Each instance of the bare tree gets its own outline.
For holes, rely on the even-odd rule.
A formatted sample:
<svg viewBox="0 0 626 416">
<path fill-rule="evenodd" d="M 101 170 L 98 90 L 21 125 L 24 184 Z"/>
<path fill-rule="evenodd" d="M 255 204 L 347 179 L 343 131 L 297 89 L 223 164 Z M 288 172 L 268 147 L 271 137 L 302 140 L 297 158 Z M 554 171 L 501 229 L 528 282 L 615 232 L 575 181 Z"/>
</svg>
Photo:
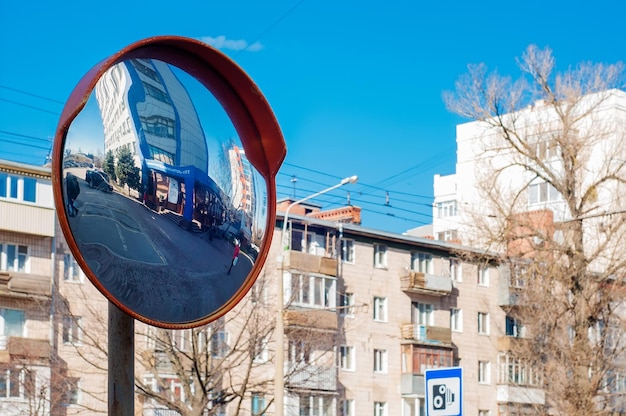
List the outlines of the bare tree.
<svg viewBox="0 0 626 416">
<path fill-rule="evenodd" d="M 474 173 L 475 195 L 466 196 L 464 223 L 473 225 L 464 232 L 468 242 L 505 254 L 511 264 L 508 317 L 525 331 L 514 334 L 525 338 L 509 346 L 512 362 L 527 373 L 509 376 L 512 382 L 518 376 L 533 380 L 545 391 L 545 404 L 535 407 L 536 414 L 583 415 L 605 415 L 625 407 L 617 399 L 621 392 L 612 383 L 626 375 L 624 364 L 624 290 L 626 234 L 625 213 L 626 150 L 624 112 L 612 105 L 624 92 L 614 89 L 624 86 L 624 68 L 621 63 L 610 65 L 586 63 L 557 73 L 551 50 L 529 46 L 518 62 L 522 75 L 517 81 L 488 71 L 484 65 L 474 65 L 456 82 L 456 91 L 444 94 L 447 108 L 476 122 L 470 125 L 477 140 L 463 148 L 477 161 Z"/>
</svg>

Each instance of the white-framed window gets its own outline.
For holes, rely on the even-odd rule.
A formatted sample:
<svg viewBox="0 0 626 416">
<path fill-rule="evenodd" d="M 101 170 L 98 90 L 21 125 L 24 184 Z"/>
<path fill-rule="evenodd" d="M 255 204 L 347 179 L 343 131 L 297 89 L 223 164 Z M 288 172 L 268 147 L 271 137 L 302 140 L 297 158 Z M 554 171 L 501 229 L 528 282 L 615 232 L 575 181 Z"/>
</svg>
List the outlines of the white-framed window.
<svg viewBox="0 0 626 416">
<path fill-rule="evenodd" d="M 69 377 L 64 380 L 65 388 L 64 395 L 63 404 L 68 406 L 72 405 L 76 405 L 80 403 L 80 379 L 78 378 Z"/>
<path fill-rule="evenodd" d="M 381 373 L 386 374 L 388 370 L 387 355 L 387 350 L 381 349 L 374 349 L 374 373 Z"/>
<path fill-rule="evenodd" d="M 289 361 L 293 363 L 311 363 L 311 347 L 305 342 L 301 340 L 296 340 L 290 339 L 288 346 L 288 353 Z"/>
<path fill-rule="evenodd" d="M 25 311 L 17 309 L 1 308 L 0 311 L 0 335 L 8 336 L 23 337 L 25 336 Z"/>
<path fill-rule="evenodd" d="M 528 186 L 528 197 L 529 205 L 545 203 L 550 202 L 556 202 L 562 200 L 561 194 L 550 184 L 544 181 L 532 184 Z"/>
<path fill-rule="evenodd" d="M 374 244 L 373 249 L 374 247 L 374 268 L 387 268 L 387 246 L 382 244 Z"/>
<path fill-rule="evenodd" d="M 354 400 L 352 399 L 344 399 L 339 401 L 339 415 L 337 416 L 355 416 L 354 409 Z"/>
<path fill-rule="evenodd" d="M 268 361 L 268 339 L 265 337 L 259 337 L 254 340 L 254 361 L 260 363 Z"/>
<path fill-rule="evenodd" d="M 0 260 L 0 270 L 9 271 L 14 271 L 28 273 L 30 272 L 30 263 L 28 246 L 22 245 L 10 244 L 6 243 L 1 245 Z"/>
<path fill-rule="evenodd" d="M 462 282 L 462 271 L 460 259 L 452 258 L 449 260 L 450 272 L 450 276 L 453 281 L 458 282 Z"/>
<path fill-rule="evenodd" d="M 489 361 L 484 361 L 480 360 L 478 363 L 478 382 L 482 384 L 489 384 L 491 381 L 491 365 Z"/>
<path fill-rule="evenodd" d="M 438 218 L 445 218 L 452 217 L 457 215 L 457 200 L 450 200 L 448 201 L 444 201 L 437 203 L 437 212 Z"/>
<path fill-rule="evenodd" d="M 267 290 L 264 280 L 260 277 L 255 283 L 250 290 L 250 295 L 251 303 L 256 304 L 265 305 L 267 302 Z"/>
<path fill-rule="evenodd" d="M 84 281 L 84 274 L 75 259 L 71 254 L 64 254 L 63 271 L 63 275 L 64 281 L 68 282 L 72 282 L 81 283 Z"/>
<path fill-rule="evenodd" d="M 433 312 L 434 308 L 432 304 L 428 304 L 421 302 L 411 302 L 412 310 L 412 314 L 411 318 L 413 324 L 416 324 L 428 326 L 432 326 L 434 321 L 434 316 Z"/>
<path fill-rule="evenodd" d="M 355 359 L 354 346 L 349 346 L 343 345 L 339 347 L 339 353 L 338 357 L 339 361 L 339 366 L 342 370 L 347 371 L 355 371 Z"/>
<path fill-rule="evenodd" d="M 351 263 L 355 263 L 355 249 L 354 240 L 350 239 L 340 239 L 340 257 L 343 262 Z"/>
<path fill-rule="evenodd" d="M 479 285 L 484 286 L 489 286 L 489 267 L 486 265 L 479 265 L 477 269 L 477 281 Z"/>
<path fill-rule="evenodd" d="M 335 402 L 334 397 L 322 395 L 309 395 L 303 394 L 299 396 L 299 416 L 332 416 L 335 412 Z"/>
<path fill-rule="evenodd" d="M 477 319 L 478 317 L 478 333 L 482 335 L 489 335 L 489 314 L 485 312 L 478 312 Z"/>
<path fill-rule="evenodd" d="M 385 402 L 375 402 L 374 405 L 374 416 L 387 416 L 387 403 Z"/>
<path fill-rule="evenodd" d="M 253 392 L 251 395 L 251 414 L 254 416 L 260 416 L 264 414 L 266 409 L 265 397 L 263 393 Z"/>
<path fill-rule="evenodd" d="M 490 416 L 491 414 L 490 410 L 479 410 L 478 412 L 478 416 Z"/>
<path fill-rule="evenodd" d="M 210 343 L 210 350 L 212 357 L 217 358 L 225 357 L 228 351 L 228 339 L 229 335 L 227 331 L 219 330 L 212 333 Z"/>
<path fill-rule="evenodd" d="M 336 307 L 336 278 L 332 278 L 327 276 L 318 276 L 298 274 L 291 274 L 291 289 L 294 304 L 312 307 L 331 308 Z"/>
<path fill-rule="evenodd" d="M 37 200 L 37 180 L 29 177 L 22 177 L 0 172 L 0 198 L 16 199 L 22 201 L 35 203 Z"/>
<path fill-rule="evenodd" d="M 505 318 L 505 335 L 512 337 L 524 337 L 524 328 L 520 321 L 517 319 L 507 315 Z"/>
<path fill-rule="evenodd" d="M 183 352 L 192 350 L 193 334 L 191 329 L 185 329 L 181 330 L 169 330 L 170 343 L 169 344 L 174 347 L 178 350 Z"/>
<path fill-rule="evenodd" d="M 374 306 L 373 311 L 373 317 L 374 321 L 383 322 L 387 322 L 387 299 L 384 297 L 379 297 L 375 296 L 373 302 Z"/>
<path fill-rule="evenodd" d="M 0 400 L 11 398 L 25 399 L 34 396 L 35 381 L 34 372 L 22 367 L 4 367 L 0 369 Z"/>
<path fill-rule="evenodd" d="M 339 295 L 339 314 L 345 316 L 350 317 L 354 317 L 354 293 L 347 292 Z"/>
<path fill-rule="evenodd" d="M 433 258 L 432 254 L 428 253 L 420 252 L 411 252 L 411 270 L 423 273 L 433 274 Z"/>
<path fill-rule="evenodd" d="M 64 343 L 69 344 L 80 345 L 82 340 L 82 335 L 83 335 L 81 323 L 82 323 L 82 318 L 78 316 L 66 315 L 63 317 L 62 334 L 62 339 Z"/>
<path fill-rule="evenodd" d="M 457 308 L 451 308 L 450 311 L 450 329 L 455 332 L 463 332 L 462 310 Z"/>
</svg>

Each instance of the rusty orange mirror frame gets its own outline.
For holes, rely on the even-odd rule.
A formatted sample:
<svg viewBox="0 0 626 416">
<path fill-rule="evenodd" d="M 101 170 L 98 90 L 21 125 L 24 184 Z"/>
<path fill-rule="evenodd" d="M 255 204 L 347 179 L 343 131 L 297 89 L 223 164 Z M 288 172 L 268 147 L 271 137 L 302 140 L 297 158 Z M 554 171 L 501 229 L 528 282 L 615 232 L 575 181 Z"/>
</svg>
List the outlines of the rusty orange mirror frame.
<svg viewBox="0 0 626 416">
<path fill-rule="evenodd" d="M 56 131 L 53 149 L 52 168 L 52 179 L 57 216 L 63 233 L 71 251 L 88 278 L 104 296 L 121 310 L 134 318 L 154 326 L 172 329 L 182 329 L 200 326 L 219 318 L 238 304 L 252 286 L 265 262 L 270 246 L 275 221 L 276 194 L 275 177 L 286 155 L 286 145 L 278 123 L 270 106 L 257 86 L 241 68 L 225 55 L 211 46 L 193 39 L 176 36 L 159 36 L 140 40 L 126 47 L 95 65 L 78 83 L 70 95 L 63 109 Z M 161 322 L 142 316 L 121 303 L 107 291 L 87 265 L 72 234 L 64 207 L 62 183 L 63 175 L 63 152 L 67 134 L 72 122 L 84 107 L 101 76 L 114 65 L 130 58 L 148 58 L 161 60 L 170 63 L 192 75 L 214 95 L 231 119 L 250 162 L 267 181 L 268 207 L 266 230 L 259 255 L 249 275 L 235 295 L 222 306 L 209 315 L 193 322 L 179 323 Z"/>
</svg>

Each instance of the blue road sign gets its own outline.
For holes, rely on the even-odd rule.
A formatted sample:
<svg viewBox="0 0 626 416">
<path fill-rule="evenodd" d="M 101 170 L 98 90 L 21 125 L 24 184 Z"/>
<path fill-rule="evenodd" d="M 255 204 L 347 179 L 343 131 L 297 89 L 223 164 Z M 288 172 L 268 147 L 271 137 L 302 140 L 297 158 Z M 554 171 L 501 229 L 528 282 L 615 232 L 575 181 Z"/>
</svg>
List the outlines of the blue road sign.
<svg viewBox="0 0 626 416">
<path fill-rule="evenodd" d="M 425 387 L 426 409 L 426 416 L 462 416 L 462 367 L 447 368 L 429 369 L 425 370 Z"/>
</svg>

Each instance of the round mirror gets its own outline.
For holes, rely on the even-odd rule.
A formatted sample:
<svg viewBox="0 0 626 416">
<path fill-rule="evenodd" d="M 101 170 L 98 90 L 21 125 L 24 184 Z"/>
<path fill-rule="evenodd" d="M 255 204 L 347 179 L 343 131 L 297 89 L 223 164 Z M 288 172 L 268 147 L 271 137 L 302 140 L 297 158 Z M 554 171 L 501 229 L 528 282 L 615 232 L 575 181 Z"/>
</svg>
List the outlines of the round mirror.
<svg viewBox="0 0 626 416">
<path fill-rule="evenodd" d="M 171 328 L 185 328 L 204 324 L 226 313 L 241 299 L 252 285 L 266 257 L 275 218 L 275 175 L 285 155 L 284 141 L 270 108 L 252 81 L 228 58 L 206 45 L 185 38 L 159 37 L 134 44 L 100 64 L 83 78 L 68 101 L 59 126 L 54 151 L 53 181 L 60 222 L 72 251 L 90 279 L 107 298 L 132 316 L 153 325 Z"/>
</svg>

